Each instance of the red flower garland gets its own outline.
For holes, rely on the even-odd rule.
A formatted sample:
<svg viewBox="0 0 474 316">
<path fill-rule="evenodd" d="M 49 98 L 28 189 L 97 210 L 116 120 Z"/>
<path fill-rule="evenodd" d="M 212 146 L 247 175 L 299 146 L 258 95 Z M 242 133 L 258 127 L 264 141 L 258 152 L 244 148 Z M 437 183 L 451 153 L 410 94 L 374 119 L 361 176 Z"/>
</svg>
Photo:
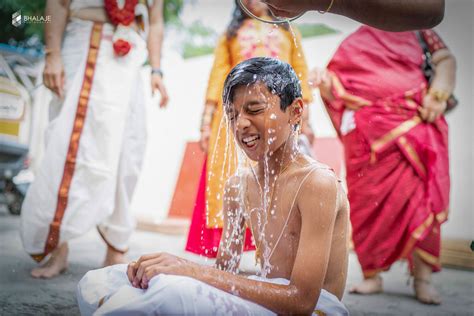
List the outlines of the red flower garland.
<svg viewBox="0 0 474 316">
<path fill-rule="evenodd" d="M 119 9 L 118 5 L 117 0 L 104 0 L 105 9 L 112 23 L 115 25 L 121 24 L 127 26 L 131 24 L 134 20 L 135 16 L 135 7 L 139 0 L 125 0 L 125 4 L 123 8 Z"/>
<path fill-rule="evenodd" d="M 122 39 L 119 39 L 113 43 L 113 47 L 115 52 L 118 56 L 125 56 L 130 51 L 131 47 L 130 43 L 129 42 Z"/>
<path fill-rule="evenodd" d="M 124 8 L 120 9 L 118 6 L 118 0 L 104 0 L 104 6 L 107 13 L 111 21 L 115 26 L 120 25 L 128 26 L 134 21 L 135 17 L 135 7 L 139 0 L 125 0 Z M 120 38 L 114 41 L 113 46 L 114 51 L 117 56 L 123 56 L 127 55 L 131 48 L 131 44 L 126 40 L 122 38 Z"/>
</svg>

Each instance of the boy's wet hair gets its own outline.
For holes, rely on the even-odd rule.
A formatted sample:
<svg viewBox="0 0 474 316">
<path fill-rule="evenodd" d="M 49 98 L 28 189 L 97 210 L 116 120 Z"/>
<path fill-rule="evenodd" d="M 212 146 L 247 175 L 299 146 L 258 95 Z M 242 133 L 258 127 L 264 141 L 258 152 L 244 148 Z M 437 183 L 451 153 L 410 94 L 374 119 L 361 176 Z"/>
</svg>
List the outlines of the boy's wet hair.
<svg viewBox="0 0 474 316">
<path fill-rule="evenodd" d="M 256 57 L 244 61 L 235 66 L 228 75 L 224 83 L 223 98 L 224 107 L 230 106 L 233 101 L 234 94 L 237 87 L 244 86 L 249 86 L 258 82 L 265 84 L 269 91 L 274 94 L 279 96 L 280 100 L 280 107 L 283 112 L 297 98 L 302 97 L 300 81 L 292 67 L 288 64 L 277 59 L 266 57 Z"/>
</svg>

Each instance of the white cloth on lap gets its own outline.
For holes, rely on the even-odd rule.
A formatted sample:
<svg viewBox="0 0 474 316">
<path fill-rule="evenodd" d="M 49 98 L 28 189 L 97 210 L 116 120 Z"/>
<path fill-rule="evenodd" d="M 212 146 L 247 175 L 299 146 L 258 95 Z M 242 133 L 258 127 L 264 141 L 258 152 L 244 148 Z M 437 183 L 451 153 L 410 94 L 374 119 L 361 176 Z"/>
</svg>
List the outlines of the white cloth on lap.
<svg viewBox="0 0 474 316">
<path fill-rule="evenodd" d="M 77 290 L 77 296 L 80 310 L 82 315 L 157 315 L 168 314 L 191 315 L 276 315 L 273 312 L 259 305 L 223 291 L 193 278 L 171 275 L 159 275 L 151 279 L 148 290 L 143 290 L 132 287 L 126 275 L 126 265 L 116 265 L 101 269 L 89 271 L 79 282 Z M 341 302 L 329 292 L 322 290 L 316 309 L 330 315 L 348 315 L 347 311 Z M 265 279 L 255 276 L 251 276 L 252 279 L 279 284 L 289 284 L 287 279 Z M 102 306 L 98 306 L 102 300 Z"/>
</svg>

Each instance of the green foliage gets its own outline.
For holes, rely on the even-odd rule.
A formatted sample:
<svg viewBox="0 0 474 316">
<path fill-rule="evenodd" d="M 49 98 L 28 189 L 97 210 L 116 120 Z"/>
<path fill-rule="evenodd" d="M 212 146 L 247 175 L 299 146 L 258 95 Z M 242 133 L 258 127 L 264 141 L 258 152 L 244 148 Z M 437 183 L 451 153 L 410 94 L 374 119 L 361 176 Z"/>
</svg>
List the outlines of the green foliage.
<svg viewBox="0 0 474 316">
<path fill-rule="evenodd" d="M 216 43 L 218 35 L 216 31 L 209 27 L 205 25 L 200 21 L 195 21 L 190 25 L 183 28 L 183 32 L 186 34 L 184 42 L 182 48 L 182 55 L 184 59 L 191 58 L 206 55 L 212 54 L 214 50 Z"/>
<path fill-rule="evenodd" d="M 183 58 L 185 59 L 202 56 L 212 54 L 214 50 L 215 46 L 209 45 L 195 45 L 191 43 L 185 43 L 183 49 Z"/>
<path fill-rule="evenodd" d="M 214 36 L 216 35 L 216 31 L 209 27 L 204 25 L 201 21 L 195 21 L 188 27 L 187 28 L 188 31 L 191 36 L 198 36 L 205 37 Z"/>
<path fill-rule="evenodd" d="M 301 34 L 302 38 L 306 38 L 325 35 L 337 33 L 338 31 L 327 26 L 328 25 L 322 24 L 312 24 L 307 23 L 303 24 L 297 24 L 297 28 L 298 28 Z"/>
<path fill-rule="evenodd" d="M 36 34 L 43 41 L 44 29 L 44 24 L 38 23 L 36 24 L 32 23 L 24 24 L 18 27 L 13 26 L 11 23 L 13 13 L 20 10 L 22 15 L 40 16 L 44 14 L 46 4 L 46 0 L 0 0 L 0 42 L 7 43 L 11 38 L 18 42 L 23 41 Z M 181 12 L 183 5 L 183 0 L 164 0 L 164 18 L 166 23 L 175 23 L 179 22 L 179 13 Z"/>
<path fill-rule="evenodd" d="M 179 23 L 179 13 L 181 12 L 183 5 L 183 0 L 164 0 L 164 17 L 165 23 Z"/>
<path fill-rule="evenodd" d="M 38 23 L 25 24 L 18 27 L 13 26 L 11 23 L 13 13 L 21 9 L 21 15 L 30 15 L 39 16 L 44 14 L 44 9 L 46 4 L 46 0 L 32 0 L 28 1 L 22 0 L 2 0 L 0 3 L 0 42 L 6 43 L 11 39 L 18 41 L 22 41 L 34 35 L 36 35 L 43 39 L 44 24 Z"/>
</svg>

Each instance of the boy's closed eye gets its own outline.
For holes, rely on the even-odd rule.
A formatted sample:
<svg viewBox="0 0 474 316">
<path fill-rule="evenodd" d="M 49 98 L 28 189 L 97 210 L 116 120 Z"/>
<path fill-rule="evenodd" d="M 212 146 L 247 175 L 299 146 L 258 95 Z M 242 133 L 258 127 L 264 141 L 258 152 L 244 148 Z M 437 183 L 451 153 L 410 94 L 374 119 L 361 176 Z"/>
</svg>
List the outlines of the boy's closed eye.
<svg viewBox="0 0 474 316">
<path fill-rule="evenodd" d="M 266 104 L 259 102 L 255 101 L 255 102 L 248 103 L 246 106 L 246 112 L 250 114 L 255 114 L 259 113 L 263 111 L 267 108 Z"/>
</svg>

